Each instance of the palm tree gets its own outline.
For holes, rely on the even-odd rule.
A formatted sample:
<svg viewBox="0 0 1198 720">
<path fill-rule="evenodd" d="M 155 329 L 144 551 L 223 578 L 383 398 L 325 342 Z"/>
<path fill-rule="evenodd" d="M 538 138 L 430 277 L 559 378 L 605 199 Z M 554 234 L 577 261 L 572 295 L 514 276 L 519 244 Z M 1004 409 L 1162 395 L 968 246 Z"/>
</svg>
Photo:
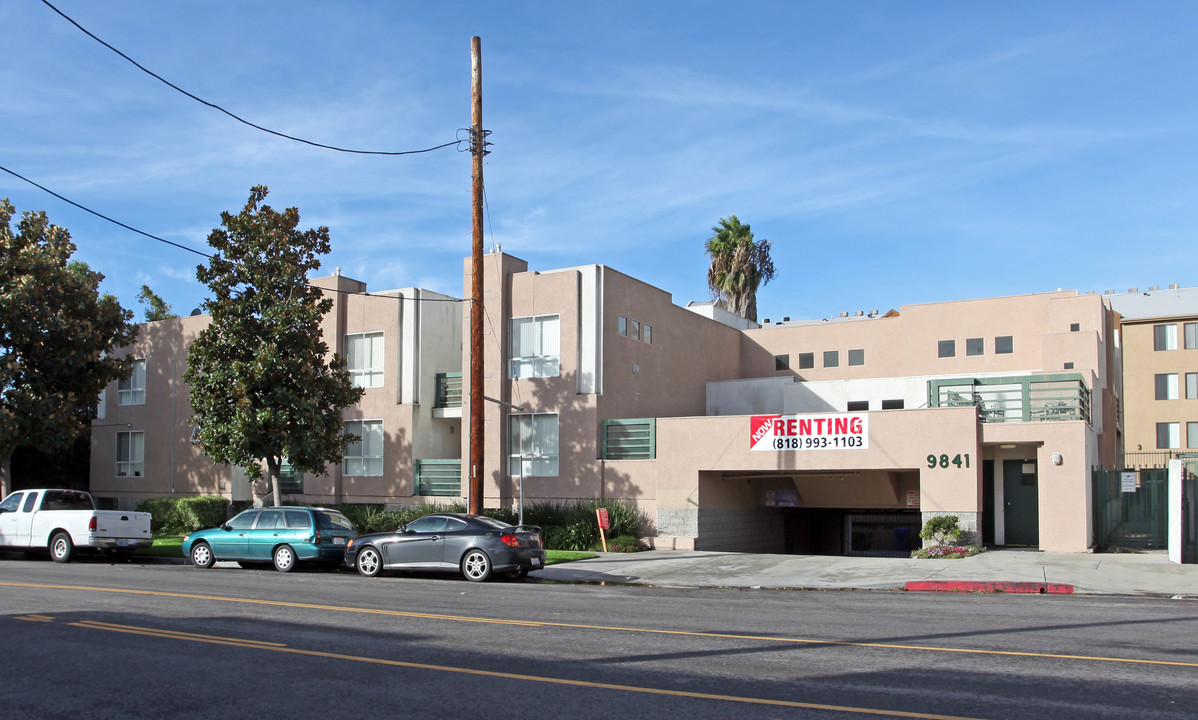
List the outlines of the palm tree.
<svg viewBox="0 0 1198 720">
<path fill-rule="evenodd" d="M 716 298 L 724 300 L 732 312 L 753 322 L 757 322 L 756 292 L 760 285 L 769 283 L 775 277 L 775 267 L 770 256 L 771 242 L 767 239 L 755 243 L 749 224 L 742 224 L 735 215 L 720 219 L 718 224 L 712 227 L 713 236 L 706 241 L 705 248 L 712 261 L 708 273 L 708 284 Z"/>
</svg>

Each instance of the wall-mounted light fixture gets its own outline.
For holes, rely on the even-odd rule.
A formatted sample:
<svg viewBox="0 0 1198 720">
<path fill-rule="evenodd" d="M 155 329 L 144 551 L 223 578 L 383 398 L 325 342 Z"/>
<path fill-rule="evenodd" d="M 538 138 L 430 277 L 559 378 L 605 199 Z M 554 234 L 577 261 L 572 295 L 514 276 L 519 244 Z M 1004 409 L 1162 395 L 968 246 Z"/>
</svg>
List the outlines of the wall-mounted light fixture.
<svg viewBox="0 0 1198 720">
<path fill-rule="evenodd" d="M 1063 461 L 1062 455 L 1058 452 L 1054 452 L 1051 457 L 1052 464 L 1058 466 L 1062 465 Z"/>
</svg>

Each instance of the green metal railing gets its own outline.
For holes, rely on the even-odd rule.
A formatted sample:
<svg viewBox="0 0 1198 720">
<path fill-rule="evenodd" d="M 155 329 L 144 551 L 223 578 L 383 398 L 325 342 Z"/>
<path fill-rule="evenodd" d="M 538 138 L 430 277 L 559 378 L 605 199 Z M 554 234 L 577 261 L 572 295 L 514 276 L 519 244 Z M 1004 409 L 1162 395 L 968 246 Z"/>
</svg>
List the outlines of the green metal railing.
<svg viewBox="0 0 1198 720">
<path fill-rule="evenodd" d="M 1145 549 L 1164 548 L 1167 544 L 1168 516 L 1168 471 L 1163 469 L 1139 470 L 1108 470 L 1095 468 L 1092 472 L 1092 507 L 1095 542 L 1099 550 L 1120 547 Z"/>
<path fill-rule="evenodd" d="M 423 496 L 438 496 L 461 497 L 461 459 L 425 459 L 415 461 L 414 471 L 415 475 L 416 495 Z"/>
<path fill-rule="evenodd" d="M 629 419 L 607 420 L 603 422 L 603 459 L 655 459 L 655 436 L 656 422 L 655 418 L 643 418 L 639 419 Z"/>
<path fill-rule="evenodd" d="M 1082 420 L 1089 423 L 1091 394 L 1080 374 L 1062 374 L 988 378 L 959 378 L 932 380 L 928 386 L 928 407 L 944 407 L 976 406 L 982 422 L 1020 422 Z"/>
<path fill-rule="evenodd" d="M 462 404 L 462 372 L 436 374 L 436 391 L 435 408 L 460 408 Z"/>
</svg>

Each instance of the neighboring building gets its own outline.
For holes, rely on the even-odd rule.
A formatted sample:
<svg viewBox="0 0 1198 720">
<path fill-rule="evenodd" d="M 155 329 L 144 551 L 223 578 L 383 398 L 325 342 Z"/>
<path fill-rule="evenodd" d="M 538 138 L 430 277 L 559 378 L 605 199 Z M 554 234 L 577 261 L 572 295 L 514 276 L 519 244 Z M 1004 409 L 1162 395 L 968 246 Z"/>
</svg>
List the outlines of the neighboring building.
<svg viewBox="0 0 1198 720">
<path fill-rule="evenodd" d="M 928 516 L 953 513 L 984 542 L 1083 552 L 1094 544 L 1089 502 L 1090 467 L 1114 464 L 1118 455 L 1120 394 L 1115 317 L 1099 295 L 1062 292 L 911 306 L 815 321 L 748 323 L 707 302 L 680 308 L 667 293 L 600 264 L 535 273 L 520 259 L 495 252 L 484 257 L 484 377 L 485 417 L 484 504 L 491 507 L 525 501 L 613 498 L 634 501 L 649 520 L 648 533 L 659 547 L 766 552 L 903 555 L 919 545 L 918 530 Z M 306 476 L 283 491 L 285 501 L 407 504 L 463 498 L 470 394 L 461 390 L 461 369 L 468 366 L 469 304 L 426 291 L 409 290 L 364 296 L 364 284 L 337 275 L 312 281 L 337 293 L 323 333 L 368 391 L 361 403 L 345 412 L 349 431 L 364 438 L 326 478 Z M 186 346 L 208 319 L 197 317 L 146 324 L 134 354 L 145 362 L 130 381 L 108 389 L 104 414 L 93 430 L 92 492 L 127 504 L 148 495 L 221 493 L 248 500 L 244 480 L 228 468 L 214 467 L 190 442 L 186 389 L 181 382 Z M 450 388 L 447 401 L 438 401 L 438 388 Z"/>
<path fill-rule="evenodd" d="M 1104 300 L 1120 315 L 1124 397 L 1124 446 L 1127 466 L 1163 467 L 1170 458 L 1185 459 L 1189 473 L 1198 472 L 1198 385 L 1198 288 L 1183 288 L 1172 284 L 1165 290 L 1153 287 L 1144 292 L 1132 288 L 1125 294 L 1105 293 Z"/>
</svg>

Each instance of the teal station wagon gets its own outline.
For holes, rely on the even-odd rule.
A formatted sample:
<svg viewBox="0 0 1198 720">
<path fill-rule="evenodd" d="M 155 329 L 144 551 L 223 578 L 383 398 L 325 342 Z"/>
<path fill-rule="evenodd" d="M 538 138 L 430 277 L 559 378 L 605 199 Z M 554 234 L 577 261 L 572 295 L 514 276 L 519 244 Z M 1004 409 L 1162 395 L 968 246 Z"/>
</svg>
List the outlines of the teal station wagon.
<svg viewBox="0 0 1198 720">
<path fill-rule="evenodd" d="M 182 539 L 182 551 L 197 568 L 210 568 L 217 560 L 238 562 L 243 565 L 272 563 L 277 570 L 287 573 L 299 563 L 312 563 L 332 569 L 342 565 L 346 544 L 358 534 L 350 520 L 334 509 L 297 507 L 273 507 L 246 510 L 218 527 L 190 533 Z"/>
</svg>

